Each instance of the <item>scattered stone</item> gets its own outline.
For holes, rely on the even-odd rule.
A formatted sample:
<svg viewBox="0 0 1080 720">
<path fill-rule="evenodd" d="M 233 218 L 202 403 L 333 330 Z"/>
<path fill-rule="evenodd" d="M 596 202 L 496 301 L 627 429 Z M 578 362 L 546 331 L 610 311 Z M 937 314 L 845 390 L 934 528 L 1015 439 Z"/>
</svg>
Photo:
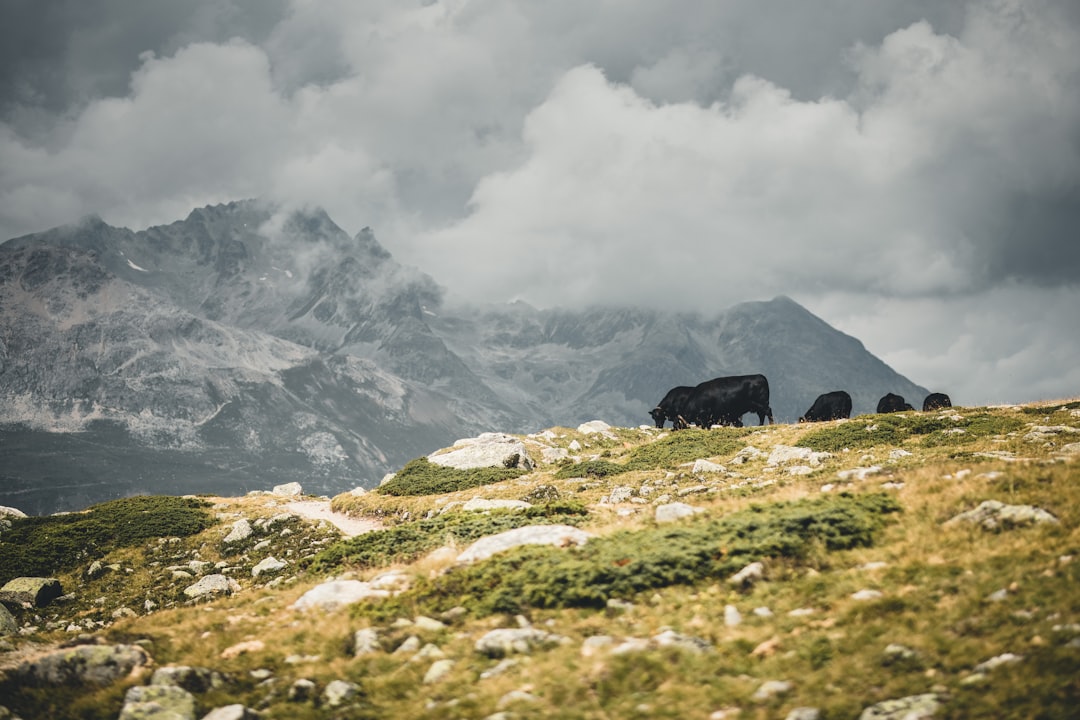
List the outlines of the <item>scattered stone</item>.
<svg viewBox="0 0 1080 720">
<path fill-rule="evenodd" d="M 290 687 L 288 693 L 288 700 L 295 702 L 302 702 L 313 698 L 316 691 L 316 683 L 309 679 L 302 678 L 295 681 Z"/>
<path fill-rule="evenodd" d="M 724 613 L 724 624 L 728 627 L 735 627 L 741 624 L 742 620 L 742 615 L 734 605 L 729 604 L 725 606 Z"/>
<path fill-rule="evenodd" d="M 539 701 L 538 697 L 528 692 L 521 690 L 515 690 L 507 693 L 500 698 L 497 702 L 497 708 L 501 709 L 515 703 L 535 703 Z"/>
<path fill-rule="evenodd" d="M 457 557 L 458 562 L 473 562 L 486 559 L 500 552 L 523 545 L 553 545 L 559 547 L 567 547 L 571 545 L 583 545 L 592 535 L 573 526 L 561 525 L 530 525 L 483 538 L 475 542 Z"/>
<path fill-rule="evenodd" d="M 793 466 L 789 466 L 787 469 L 788 474 L 794 476 L 802 476 L 811 474 L 814 472 L 814 468 L 806 465 L 797 465 Z"/>
<path fill-rule="evenodd" d="M 606 635 L 597 635 L 586 638 L 583 642 L 581 648 L 581 653 L 582 657 L 591 657 L 603 650 L 610 649 L 614 644 L 614 638 Z"/>
<path fill-rule="evenodd" d="M 819 720 L 820 716 L 820 711 L 818 708 L 808 707 L 798 707 L 790 711 L 784 720 Z"/>
<path fill-rule="evenodd" d="M 1015 664 L 1023 660 L 1023 656 L 1016 655 L 1012 653 L 1003 653 L 975 666 L 974 671 L 977 673 L 987 673 L 1001 666 Z"/>
<path fill-rule="evenodd" d="M 903 662 L 910 662 L 918 659 L 918 653 L 912 649 L 902 645 L 893 643 L 886 646 L 883 652 L 883 656 L 882 663 L 887 666 Z"/>
<path fill-rule="evenodd" d="M 899 448 L 892 450 L 889 454 L 889 458 L 892 460 L 898 460 L 912 455 L 912 453 L 908 451 Z"/>
<path fill-rule="evenodd" d="M 297 610 L 307 610 L 315 608 L 326 611 L 332 611 L 368 598 L 385 598 L 391 596 L 391 591 L 374 587 L 371 583 L 352 580 L 337 580 L 323 583 L 308 591 L 297 600 L 290 608 Z"/>
<path fill-rule="evenodd" d="M 851 598 L 855 600 L 861 601 L 877 599 L 883 597 L 883 593 L 880 591 L 872 589 L 863 589 L 852 594 Z"/>
<path fill-rule="evenodd" d="M 803 617 L 808 616 L 813 614 L 817 611 L 813 608 L 803 607 L 805 608 L 800 608 L 794 609 L 788 612 L 788 616 L 793 617 Z"/>
<path fill-rule="evenodd" d="M 125 695 L 124 704 L 119 716 L 119 720 L 195 720 L 195 700 L 191 693 L 177 686 L 166 685 L 132 686 Z"/>
<path fill-rule="evenodd" d="M 735 455 L 731 461 L 734 464 L 744 464 L 744 463 L 762 458 L 767 457 L 767 454 L 761 450 L 752 446 L 746 446 Z"/>
<path fill-rule="evenodd" d="M 4 605 L 0 604 L 0 637 L 18 633 L 19 629 L 18 623 L 14 617 Z"/>
<path fill-rule="evenodd" d="M 770 608 L 763 606 L 755 608 L 752 612 L 755 616 L 765 618 L 770 618 L 774 616 L 774 614 Z"/>
<path fill-rule="evenodd" d="M 287 563 L 276 559 L 271 555 L 256 564 L 252 569 L 252 576 L 256 578 L 265 573 L 271 574 L 276 573 L 287 567 Z"/>
<path fill-rule="evenodd" d="M 1008 596 L 1008 589 L 1003 588 L 994 592 L 987 596 L 986 600 L 990 602 L 1001 602 L 1006 600 Z"/>
<path fill-rule="evenodd" d="M 249 709 L 240 703 L 231 705 L 215 708 L 202 718 L 202 720 L 255 720 L 258 716 L 254 711 Z"/>
<path fill-rule="evenodd" d="M 377 628 L 365 628 L 356 631 L 354 635 L 354 656 L 358 656 L 375 653 L 381 651 L 381 647 Z"/>
<path fill-rule="evenodd" d="M 442 681 L 452 670 L 454 665 L 454 661 L 450 659 L 441 659 L 435 661 L 424 675 L 423 684 L 432 684 Z"/>
<path fill-rule="evenodd" d="M 411 578 L 405 571 L 399 570 L 391 570 L 379 574 L 372 578 L 369 582 L 372 588 L 378 590 L 401 591 L 408 589 L 411 584 Z"/>
<path fill-rule="evenodd" d="M 994 531 L 1045 523 L 1058 523 L 1057 518 L 1047 511 L 1028 505 L 1009 505 L 993 500 L 986 500 L 974 509 L 957 515 L 944 523 L 946 527 L 956 525 L 962 522 L 974 523 L 981 526 L 985 529 Z"/>
<path fill-rule="evenodd" d="M 764 564 L 759 561 L 755 561 L 744 567 L 728 579 L 728 583 L 739 588 L 750 588 L 764 578 Z"/>
<path fill-rule="evenodd" d="M 611 490 L 611 491 L 607 497 L 607 503 L 612 504 L 619 504 L 628 502 L 634 497 L 634 488 L 627 486 L 617 486 Z"/>
<path fill-rule="evenodd" d="M 167 666 L 156 669 L 150 681 L 150 685 L 167 685 L 179 687 L 193 693 L 203 693 L 211 689 L 221 687 L 225 681 L 220 673 L 204 667 L 178 666 Z"/>
<path fill-rule="evenodd" d="M 838 471 L 837 476 L 840 480 L 847 481 L 855 480 L 856 481 L 862 481 L 870 476 L 881 472 L 883 468 L 876 466 L 860 467 Z"/>
<path fill-rule="evenodd" d="M 9 604 L 18 607 L 30 606 L 39 607 L 44 607 L 57 598 L 61 597 L 63 593 L 59 580 L 55 578 L 29 577 L 18 577 L 9 581 L 0 588 L 0 603 Z"/>
<path fill-rule="evenodd" d="M 928 693 L 883 701 L 875 704 L 864 709 L 858 720 L 925 720 L 934 716 L 941 707 L 941 699 L 937 693 Z"/>
<path fill-rule="evenodd" d="M 506 658 L 501 660 L 496 665 L 480 674 L 480 679 L 488 679 L 503 674 L 512 668 L 518 665 L 520 661 L 512 658 Z"/>
<path fill-rule="evenodd" d="M 499 509 L 514 510 L 525 510 L 533 507 L 530 503 L 519 500 L 495 499 L 473 498 L 462 505 L 460 509 L 464 511 L 487 511 Z"/>
<path fill-rule="evenodd" d="M 135 645 L 80 645 L 54 651 L 24 663 L 8 671 L 9 678 L 32 685 L 80 685 L 84 684 L 105 685 L 130 675 L 135 671 L 150 664 L 151 659 L 142 647 Z"/>
<path fill-rule="evenodd" d="M 265 648 L 265 643 L 260 640 L 249 640 L 231 646 L 222 651 L 220 657 L 224 659 L 231 659 L 247 653 L 262 652 Z"/>
<path fill-rule="evenodd" d="M 570 452 L 581 452 L 582 446 L 579 441 L 575 439 L 568 444 L 568 448 Z"/>
<path fill-rule="evenodd" d="M 245 518 L 241 518 L 233 523 L 231 530 L 222 541 L 226 544 L 230 544 L 242 541 L 251 536 L 253 532 L 250 522 Z"/>
<path fill-rule="evenodd" d="M 272 491 L 272 494 L 276 496 L 289 497 L 295 498 L 302 495 L 302 488 L 299 482 L 291 482 L 275 486 Z"/>
<path fill-rule="evenodd" d="M 888 567 L 888 563 L 881 561 L 873 561 L 864 564 L 857 569 L 870 571 L 874 570 L 883 569 Z"/>
<path fill-rule="evenodd" d="M 706 511 L 704 509 L 695 507 L 685 503 L 676 502 L 659 505 L 655 509 L 655 522 L 662 523 L 674 522 Z"/>
<path fill-rule="evenodd" d="M 694 474 L 725 472 L 726 470 L 722 465 L 703 459 L 699 459 L 694 462 L 691 472 Z"/>
<path fill-rule="evenodd" d="M 652 643 L 658 647 L 674 647 L 685 650 L 698 653 L 707 651 L 712 649 L 712 645 L 703 639 L 696 637 L 681 634 L 669 629 L 662 632 L 652 638 Z"/>
<path fill-rule="evenodd" d="M 475 649 L 478 653 L 494 658 L 499 658 L 514 654 L 530 654 L 535 649 L 550 647 L 563 642 L 565 638 L 558 635 L 534 628 L 502 628 L 489 631 L 476 642 Z"/>
<path fill-rule="evenodd" d="M 341 706 L 357 697 L 359 693 L 359 686 L 354 683 L 341 680 L 333 680 L 326 685 L 323 694 L 323 701 L 328 707 L 335 708 Z"/>
<path fill-rule="evenodd" d="M 543 463 L 550 464 L 555 463 L 561 460 L 569 457 L 569 451 L 564 448 L 546 447 L 541 450 L 541 459 Z"/>
<path fill-rule="evenodd" d="M 775 445 L 772 450 L 766 462 L 766 466 L 777 466 L 796 461 L 804 461 L 811 466 L 816 467 L 824 460 L 832 457 L 832 453 L 824 452 L 815 452 L 809 448 L 780 445 Z"/>
<path fill-rule="evenodd" d="M 205 576 L 192 585 L 184 589 L 184 594 L 195 599 L 221 594 L 225 595 L 240 591 L 241 587 L 236 581 L 221 574 L 213 574 Z"/>
<path fill-rule="evenodd" d="M 416 635 L 409 635 L 394 651 L 395 655 L 413 654 L 420 650 L 422 642 Z"/>
<path fill-rule="evenodd" d="M 608 434 L 611 429 L 611 426 L 605 422 L 598 420 L 594 420 L 578 425 L 577 431 L 586 435 L 599 433 Z"/>
<path fill-rule="evenodd" d="M 490 467 L 520 468 L 531 471 L 535 466 L 525 446 L 518 438 L 502 433 L 484 433 L 476 437 L 458 440 L 448 452 L 439 451 L 428 456 L 428 461 L 435 464 L 458 469 L 466 469 Z"/>
<path fill-rule="evenodd" d="M 765 702 L 773 698 L 790 692 L 793 688 L 793 684 L 788 681 L 769 680 L 764 682 L 754 693 L 751 697 L 756 701 L 761 702 Z"/>
<path fill-rule="evenodd" d="M 638 652 L 643 652 L 650 649 L 650 641 L 645 639 L 637 638 L 627 638 L 622 642 L 611 650 L 611 655 L 619 655 Z"/>
</svg>

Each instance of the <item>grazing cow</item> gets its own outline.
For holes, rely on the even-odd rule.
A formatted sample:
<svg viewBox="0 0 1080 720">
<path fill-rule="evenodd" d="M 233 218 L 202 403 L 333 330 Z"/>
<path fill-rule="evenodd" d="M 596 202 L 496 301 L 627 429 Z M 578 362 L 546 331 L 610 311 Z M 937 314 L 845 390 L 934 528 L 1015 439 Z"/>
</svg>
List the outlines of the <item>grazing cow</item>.
<svg viewBox="0 0 1080 720">
<path fill-rule="evenodd" d="M 660 402 L 650 413 L 654 420 L 657 428 L 663 428 L 666 420 L 670 419 L 675 429 L 685 428 L 687 424 L 683 417 L 686 404 L 696 389 L 691 386 L 677 386 L 668 391 Z"/>
<path fill-rule="evenodd" d="M 947 394 L 934 392 L 928 395 L 925 399 L 923 405 L 923 411 L 930 411 L 943 408 L 948 408 L 952 407 L 951 400 Z"/>
<path fill-rule="evenodd" d="M 878 401 L 876 412 L 879 414 L 914 410 L 912 406 L 906 402 L 903 397 L 892 393 L 888 393 Z"/>
<path fill-rule="evenodd" d="M 742 416 L 749 411 L 758 415 L 760 424 L 764 425 L 767 416 L 770 423 L 774 423 L 772 410 L 769 404 L 769 388 L 766 376 L 759 374 L 716 378 L 699 384 L 687 401 L 682 416 L 686 422 L 696 424 L 700 427 L 706 428 L 716 424 L 730 424 L 740 428 Z"/>
<path fill-rule="evenodd" d="M 850 396 L 847 392 L 840 390 L 819 395 L 809 410 L 799 419 L 800 423 L 832 420 L 851 417 L 852 401 Z"/>
</svg>

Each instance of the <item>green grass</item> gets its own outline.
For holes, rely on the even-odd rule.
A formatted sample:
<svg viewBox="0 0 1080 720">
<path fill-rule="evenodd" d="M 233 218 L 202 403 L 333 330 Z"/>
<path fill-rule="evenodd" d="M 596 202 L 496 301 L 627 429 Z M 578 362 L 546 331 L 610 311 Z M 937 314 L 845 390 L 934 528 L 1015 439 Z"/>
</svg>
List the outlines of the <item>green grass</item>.
<svg viewBox="0 0 1080 720">
<path fill-rule="evenodd" d="M 449 493 L 494 483 L 524 475 L 528 471 L 518 468 L 479 468 L 464 470 L 443 466 L 429 462 L 425 456 L 408 462 L 391 480 L 377 488 L 376 492 L 393 496 L 419 496 Z"/>
<path fill-rule="evenodd" d="M 745 437 L 757 431 L 752 428 L 719 428 L 708 430 L 688 428 L 670 434 L 666 437 L 649 444 L 639 446 L 629 453 L 626 464 L 628 470 L 671 469 L 681 464 L 705 458 L 727 455 L 739 451 L 745 444 Z"/>
</svg>

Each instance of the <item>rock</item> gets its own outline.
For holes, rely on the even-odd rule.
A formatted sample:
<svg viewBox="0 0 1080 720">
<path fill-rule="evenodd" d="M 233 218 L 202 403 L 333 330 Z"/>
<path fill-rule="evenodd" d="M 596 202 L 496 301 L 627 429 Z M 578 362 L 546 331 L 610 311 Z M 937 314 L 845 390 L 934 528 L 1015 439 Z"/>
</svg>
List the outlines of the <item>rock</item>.
<svg viewBox="0 0 1080 720">
<path fill-rule="evenodd" d="M 680 649 L 698 653 L 707 651 L 712 649 L 711 644 L 700 638 L 681 634 L 671 630 L 665 630 L 652 638 L 652 643 L 658 647 L 675 647 Z"/>
<path fill-rule="evenodd" d="M 704 459 L 699 459 L 694 462 L 691 471 L 694 474 L 701 474 L 708 473 L 725 472 L 725 468 L 721 465 Z"/>
<path fill-rule="evenodd" d="M 297 610 L 306 610 L 314 608 L 326 611 L 331 611 L 370 598 L 385 598 L 391 596 L 391 591 L 373 587 L 371 583 L 352 580 L 338 580 L 324 583 L 313 588 L 300 597 L 291 607 Z"/>
<path fill-rule="evenodd" d="M 882 467 L 876 466 L 860 467 L 839 471 L 836 476 L 841 480 L 848 481 L 852 480 L 861 481 L 870 476 L 881 472 Z"/>
<path fill-rule="evenodd" d="M 485 511 L 497 509 L 520 510 L 525 510 L 532 507 L 530 503 L 518 500 L 494 499 L 473 498 L 462 505 L 460 509 L 464 511 Z"/>
<path fill-rule="evenodd" d="M 540 700 L 537 696 L 525 691 L 519 690 L 513 690 L 502 696 L 497 702 L 496 707 L 500 709 L 504 708 L 512 704 L 519 703 L 535 703 Z"/>
<path fill-rule="evenodd" d="M 883 593 L 877 590 L 871 589 L 864 589 L 851 594 L 852 599 L 861 601 L 877 599 L 883 596 Z"/>
<path fill-rule="evenodd" d="M 59 580 L 55 578 L 27 577 L 18 577 L 9 581 L 0 588 L 0 602 L 21 607 L 27 605 L 38 607 L 45 607 L 53 600 L 63 595 L 63 591 Z"/>
<path fill-rule="evenodd" d="M 611 504 L 619 504 L 629 502 L 634 495 L 634 488 L 627 486 L 617 486 L 612 489 L 607 498 L 607 502 Z"/>
<path fill-rule="evenodd" d="M 864 709 L 858 720 L 925 720 L 934 716 L 941 706 L 941 702 L 937 693 L 929 693 L 882 701 Z"/>
<path fill-rule="evenodd" d="M 255 720 L 259 716 L 253 711 L 241 704 L 234 704 L 213 709 L 201 719 L 204 720 Z"/>
<path fill-rule="evenodd" d="M 545 447 L 541 451 L 541 459 L 543 463 L 550 464 L 555 463 L 561 460 L 569 457 L 569 451 L 564 448 Z"/>
<path fill-rule="evenodd" d="M 829 452 L 815 452 L 809 448 L 780 445 L 775 445 L 772 450 L 766 462 L 766 466 L 775 466 L 797 461 L 804 461 L 811 466 L 816 467 L 824 460 L 833 457 Z"/>
<path fill-rule="evenodd" d="M 169 685 L 179 687 L 193 693 L 204 693 L 211 689 L 221 687 L 224 681 L 220 673 L 205 667 L 177 666 L 167 666 L 156 669 L 150 681 L 150 685 Z"/>
<path fill-rule="evenodd" d="M 608 434 L 611 429 L 611 425 L 599 420 L 594 420 L 578 425 L 577 431 L 586 435 L 599 433 Z"/>
<path fill-rule="evenodd" d="M 301 678 L 293 682 L 289 689 L 287 697 L 291 702 L 302 702 L 310 699 L 314 697 L 316 690 L 316 683 L 309 679 Z"/>
<path fill-rule="evenodd" d="M 697 508 L 688 504 L 679 502 L 658 505 L 655 509 L 655 521 L 658 523 L 665 523 L 672 522 L 701 513 L 706 511 L 701 508 Z"/>
<path fill-rule="evenodd" d="M 226 545 L 244 540 L 251 536 L 253 532 L 251 525 L 246 518 L 241 518 L 233 523 L 231 531 L 223 540 Z"/>
<path fill-rule="evenodd" d="M 440 659 L 433 663 L 425 674 L 422 682 L 425 684 L 432 684 L 442 681 L 452 670 L 454 665 L 454 661 L 449 659 Z"/>
<path fill-rule="evenodd" d="M 0 517 L 15 518 L 25 518 L 28 516 L 23 512 L 17 508 L 6 506 L 0 506 Z"/>
<path fill-rule="evenodd" d="M 32 685 L 80 685 L 84 684 L 105 685 L 128 676 L 151 662 L 149 655 L 142 647 L 135 645 L 80 645 L 57 650 L 24 663 L 9 671 L 10 677 Z"/>
<path fill-rule="evenodd" d="M 705 485 L 697 485 L 679 489 L 677 493 L 677 497 L 686 497 L 690 495 L 709 492 L 710 488 Z"/>
<path fill-rule="evenodd" d="M 276 559 L 271 555 L 256 564 L 252 569 L 252 576 L 257 577 L 265 573 L 275 573 L 287 567 L 287 563 Z"/>
<path fill-rule="evenodd" d="M 769 680 L 764 682 L 753 694 L 752 697 L 755 701 L 764 702 L 769 700 L 777 696 L 785 694 L 791 691 L 793 687 L 792 683 L 788 681 Z"/>
<path fill-rule="evenodd" d="M 1008 665 L 1017 663 L 1023 660 L 1023 656 L 1016 655 L 1012 653 L 1003 653 L 975 666 L 974 671 L 977 673 L 986 673 L 1004 665 Z"/>
<path fill-rule="evenodd" d="M 581 452 L 582 446 L 577 439 L 571 441 L 568 445 L 568 450 L 571 452 Z"/>
<path fill-rule="evenodd" d="M 1047 511 L 1029 505 L 1009 505 L 993 500 L 986 500 L 974 509 L 957 515 L 944 523 L 946 527 L 956 525 L 963 522 L 977 524 L 988 530 L 999 530 L 1045 523 L 1058 523 L 1057 518 Z"/>
<path fill-rule="evenodd" d="M 808 707 L 797 707 L 790 711 L 784 720 L 819 720 L 820 716 L 820 711 L 818 708 Z"/>
<path fill-rule="evenodd" d="M 421 649 L 421 641 L 419 637 L 415 635 L 411 635 L 405 640 L 394 650 L 394 654 L 402 655 L 415 653 Z"/>
<path fill-rule="evenodd" d="M 751 587 L 764 578 L 764 564 L 758 561 L 749 564 L 733 575 L 728 579 L 728 583 L 740 588 L 747 588 Z"/>
<path fill-rule="evenodd" d="M 354 635 L 354 656 L 358 656 L 375 653 L 381 651 L 381 646 L 379 642 L 379 634 L 377 628 L 366 628 L 355 631 Z"/>
<path fill-rule="evenodd" d="M 247 653 L 262 652 L 265 648 L 265 642 L 261 640 L 249 640 L 230 646 L 221 652 L 220 657 L 224 659 L 231 659 Z"/>
<path fill-rule="evenodd" d="M 564 638 L 558 635 L 534 628 L 503 628 L 489 631 L 476 642 L 475 649 L 478 653 L 494 658 L 500 658 L 512 654 L 530 654 L 534 649 L 550 647 L 563 642 Z"/>
<path fill-rule="evenodd" d="M 524 444 L 515 437 L 500 433 L 484 433 L 474 438 L 469 438 L 456 441 L 452 450 L 445 452 L 439 451 L 428 456 L 428 461 L 435 464 L 458 469 L 493 467 L 521 468 L 530 471 L 535 467 Z"/>
<path fill-rule="evenodd" d="M 0 637 L 18 633 L 19 629 L 19 625 L 15 618 L 5 606 L 0 603 Z"/>
<path fill-rule="evenodd" d="M 424 616 L 417 616 L 414 620 L 414 626 L 419 630 L 429 632 L 441 632 L 447 628 L 446 624 L 438 620 Z"/>
<path fill-rule="evenodd" d="M 918 660 L 918 654 L 915 650 L 899 644 L 891 643 L 884 649 L 882 662 L 886 666 L 904 662 L 909 662 Z"/>
<path fill-rule="evenodd" d="M 480 679 L 488 679 L 502 674 L 519 664 L 519 660 L 515 659 L 507 658 L 501 660 L 496 665 L 480 674 Z"/>
<path fill-rule="evenodd" d="M 407 590 L 410 586 L 413 579 L 405 572 L 401 570 L 391 570 L 379 574 L 369 581 L 370 586 L 376 590 L 399 591 Z"/>
<path fill-rule="evenodd" d="M 298 497 L 302 495 L 302 486 L 297 481 L 279 485 L 273 487 L 272 494 L 276 496 L 291 497 Z"/>
<path fill-rule="evenodd" d="M 360 687 L 357 684 L 341 680 L 334 680 L 328 683 L 323 693 L 323 701 L 329 707 L 334 708 L 339 707 L 352 700 L 358 696 Z"/>
<path fill-rule="evenodd" d="M 582 657 L 591 657 L 606 649 L 610 649 L 614 644 L 614 637 L 606 635 L 596 635 L 584 639 L 580 650 Z"/>
<path fill-rule="evenodd" d="M 573 545 L 582 545 L 592 536 L 588 533 L 572 526 L 562 525 L 530 525 L 483 538 L 475 542 L 458 556 L 457 562 L 473 562 L 485 559 L 497 553 L 523 545 L 551 545 L 562 547 Z"/>
<path fill-rule="evenodd" d="M 764 451 L 752 446 L 746 446 L 733 457 L 731 462 L 734 464 L 743 464 L 747 462 L 767 457 L 767 455 Z"/>
<path fill-rule="evenodd" d="M 912 453 L 908 451 L 898 448 L 890 451 L 889 456 L 890 460 L 898 460 L 912 455 Z"/>
<path fill-rule="evenodd" d="M 241 588 L 236 581 L 221 574 L 206 575 L 194 584 L 184 589 L 184 594 L 194 599 L 221 594 L 225 595 L 240 591 Z"/>
<path fill-rule="evenodd" d="M 386 473 L 382 478 L 379 483 L 380 487 L 390 482 L 397 474 L 392 472 L 390 473 Z"/>
<path fill-rule="evenodd" d="M 191 693 L 179 687 L 167 685 L 133 686 L 126 693 L 123 707 L 118 720 L 195 720 L 195 700 Z"/>
<path fill-rule="evenodd" d="M 725 606 L 724 613 L 724 624 L 728 627 L 735 627 L 742 623 L 742 615 L 734 605 L 729 604 Z"/>
</svg>

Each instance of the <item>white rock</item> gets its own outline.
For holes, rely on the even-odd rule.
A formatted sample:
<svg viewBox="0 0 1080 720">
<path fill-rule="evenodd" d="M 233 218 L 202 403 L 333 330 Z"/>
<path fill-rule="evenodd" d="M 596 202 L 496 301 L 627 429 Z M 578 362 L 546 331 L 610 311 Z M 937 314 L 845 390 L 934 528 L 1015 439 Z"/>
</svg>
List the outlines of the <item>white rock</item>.
<svg viewBox="0 0 1080 720">
<path fill-rule="evenodd" d="M 729 627 L 735 627 L 742 623 L 742 615 L 734 605 L 729 604 L 725 606 L 724 613 L 724 624 Z"/>
<path fill-rule="evenodd" d="M 896 460 L 913 455 L 911 452 L 898 448 L 891 451 L 889 455 L 890 459 Z"/>
<path fill-rule="evenodd" d="M 400 591 L 406 590 L 411 586 L 412 580 L 410 575 L 402 570 L 390 570 L 379 574 L 372 578 L 369 582 L 372 588 L 379 590 Z"/>
<path fill-rule="evenodd" d="M 241 518 L 233 523 L 230 533 L 224 538 L 223 543 L 228 544 L 241 541 L 251 536 L 253 532 L 251 525 L 246 518 Z"/>
<path fill-rule="evenodd" d="M 669 629 L 662 632 L 652 638 L 652 644 L 658 647 L 675 647 L 693 652 L 704 652 L 713 648 L 707 641 L 700 638 L 681 634 Z"/>
<path fill-rule="evenodd" d="M 590 657 L 594 656 L 603 650 L 610 649 L 614 644 L 614 638 L 606 635 L 597 635 L 588 637 L 582 642 L 581 651 L 582 657 Z"/>
<path fill-rule="evenodd" d="M 594 420 L 582 424 L 578 426 L 577 431 L 585 434 L 606 433 L 611 430 L 611 425 L 599 420 Z"/>
<path fill-rule="evenodd" d="M 799 460 L 806 461 L 810 465 L 816 467 L 824 460 L 832 457 L 831 453 L 823 452 L 815 452 L 809 448 L 780 445 L 776 445 L 772 450 L 766 463 L 767 466 L 775 466 Z"/>
<path fill-rule="evenodd" d="M 729 584 L 739 587 L 746 587 L 754 585 L 764 577 L 764 567 L 763 563 L 759 561 L 755 561 L 744 567 L 728 579 Z"/>
<path fill-rule="evenodd" d="M 221 574 L 212 574 L 204 577 L 184 590 L 184 594 L 193 598 L 198 598 L 211 595 L 224 594 L 229 594 L 237 592 L 241 589 L 239 585 L 236 581 Z"/>
<path fill-rule="evenodd" d="M 374 628 L 364 628 L 354 632 L 354 656 L 360 656 L 375 653 L 381 651 L 378 629 Z"/>
<path fill-rule="evenodd" d="M 7 517 L 24 518 L 28 516 L 25 513 L 18 509 L 13 507 L 4 506 L 0 506 L 0 517 L 7 516 Z"/>
<path fill-rule="evenodd" d="M 1058 523 L 1057 518 L 1047 511 L 1032 506 L 1022 505 L 1009 505 L 993 500 L 987 500 L 972 510 L 957 515 L 944 523 L 946 527 L 965 522 L 977 524 L 988 530 L 994 530 L 1046 523 Z"/>
<path fill-rule="evenodd" d="M 535 649 L 553 646 L 565 641 L 564 637 L 535 628 L 502 628 L 489 631 L 475 643 L 475 650 L 479 653 L 490 657 L 497 658 L 513 654 L 529 654 Z"/>
<path fill-rule="evenodd" d="M 877 590 L 871 589 L 863 589 L 852 594 L 851 598 L 859 601 L 876 599 L 882 597 L 883 593 Z"/>
<path fill-rule="evenodd" d="M 691 472 L 694 474 L 725 472 L 724 466 L 704 459 L 699 459 L 694 462 Z"/>
<path fill-rule="evenodd" d="M 302 488 L 299 482 L 292 482 L 275 486 L 272 491 L 272 494 L 277 496 L 292 497 L 297 497 L 302 495 Z"/>
<path fill-rule="evenodd" d="M 323 698 L 327 706 L 332 708 L 340 706 L 356 698 L 359 692 L 359 686 L 354 683 L 341 680 L 332 680 L 327 685 L 323 693 Z"/>
<path fill-rule="evenodd" d="M 860 467 L 839 471 L 836 476 L 841 480 L 855 480 L 860 481 L 864 480 L 869 476 L 881 472 L 882 468 L 879 466 L 871 466 L 867 467 Z"/>
<path fill-rule="evenodd" d="M 213 709 L 201 719 L 204 720 L 250 720 L 257 717 L 256 715 L 242 704 L 233 704 Z"/>
<path fill-rule="evenodd" d="M 977 673 L 987 673 L 1001 666 L 1014 664 L 1023 660 L 1023 656 L 1016 655 L 1012 653 L 1003 653 L 975 666 L 974 671 Z"/>
<path fill-rule="evenodd" d="M 655 521 L 658 523 L 664 523 L 677 521 L 706 511 L 704 509 L 695 507 L 681 502 L 661 504 L 655 508 Z"/>
<path fill-rule="evenodd" d="M 444 679 L 452 670 L 454 665 L 454 661 L 450 659 L 441 659 L 436 661 L 430 666 L 423 679 L 423 684 L 431 684 L 436 683 Z"/>
<path fill-rule="evenodd" d="M 427 457 L 430 463 L 458 469 L 467 469 L 487 467 L 517 467 L 530 470 L 535 466 L 525 446 L 518 438 L 501 433 L 484 433 L 476 437 L 457 440 L 450 451 L 433 453 Z"/>
<path fill-rule="evenodd" d="M 369 492 L 364 488 L 359 486 L 349 491 L 349 494 L 353 496 L 360 497 L 365 496 Z"/>
<path fill-rule="evenodd" d="M 582 448 L 581 444 L 575 439 L 568 444 L 568 448 L 570 452 L 579 452 Z"/>
<path fill-rule="evenodd" d="M 774 616 L 774 613 L 767 607 L 762 606 L 756 608 L 752 611 L 755 616 L 765 618 L 770 618 Z"/>
<path fill-rule="evenodd" d="M 483 538 L 475 542 L 457 557 L 458 562 L 473 562 L 485 559 L 497 553 L 523 545 L 551 545 L 562 547 L 573 545 L 583 545 L 592 535 L 572 526 L 562 525 L 533 525 L 519 528 Z"/>
<path fill-rule="evenodd" d="M 541 451 L 541 460 L 545 463 L 550 464 L 569 457 L 569 451 L 564 448 L 545 447 Z"/>
<path fill-rule="evenodd" d="M 764 682 L 752 695 L 753 699 L 760 702 L 769 700 L 775 696 L 785 694 L 791 691 L 793 687 L 792 683 L 788 681 L 769 680 Z"/>
<path fill-rule="evenodd" d="M 810 475 L 815 470 L 811 467 L 806 465 L 796 465 L 794 466 L 790 466 L 787 470 L 788 474 L 794 476 Z"/>
<path fill-rule="evenodd" d="M 258 577 L 264 573 L 275 573 L 287 567 L 287 562 L 275 559 L 273 556 L 269 556 L 255 565 L 252 570 L 252 577 Z"/>
<path fill-rule="evenodd" d="M 385 598 L 391 595 L 391 591 L 375 588 L 369 583 L 353 580 L 337 580 L 327 582 L 313 588 L 300 597 L 291 607 L 297 610 L 306 610 L 314 608 L 329 611 L 370 598 Z"/>
<path fill-rule="evenodd" d="M 467 511 L 487 511 L 496 509 L 525 510 L 533 506 L 529 503 L 521 500 L 497 499 L 473 498 L 462 505 L 460 510 Z"/>
<path fill-rule="evenodd" d="M 396 476 L 396 473 L 391 472 L 384 475 L 380 482 L 380 486 L 386 485 L 389 482 Z"/>
</svg>

